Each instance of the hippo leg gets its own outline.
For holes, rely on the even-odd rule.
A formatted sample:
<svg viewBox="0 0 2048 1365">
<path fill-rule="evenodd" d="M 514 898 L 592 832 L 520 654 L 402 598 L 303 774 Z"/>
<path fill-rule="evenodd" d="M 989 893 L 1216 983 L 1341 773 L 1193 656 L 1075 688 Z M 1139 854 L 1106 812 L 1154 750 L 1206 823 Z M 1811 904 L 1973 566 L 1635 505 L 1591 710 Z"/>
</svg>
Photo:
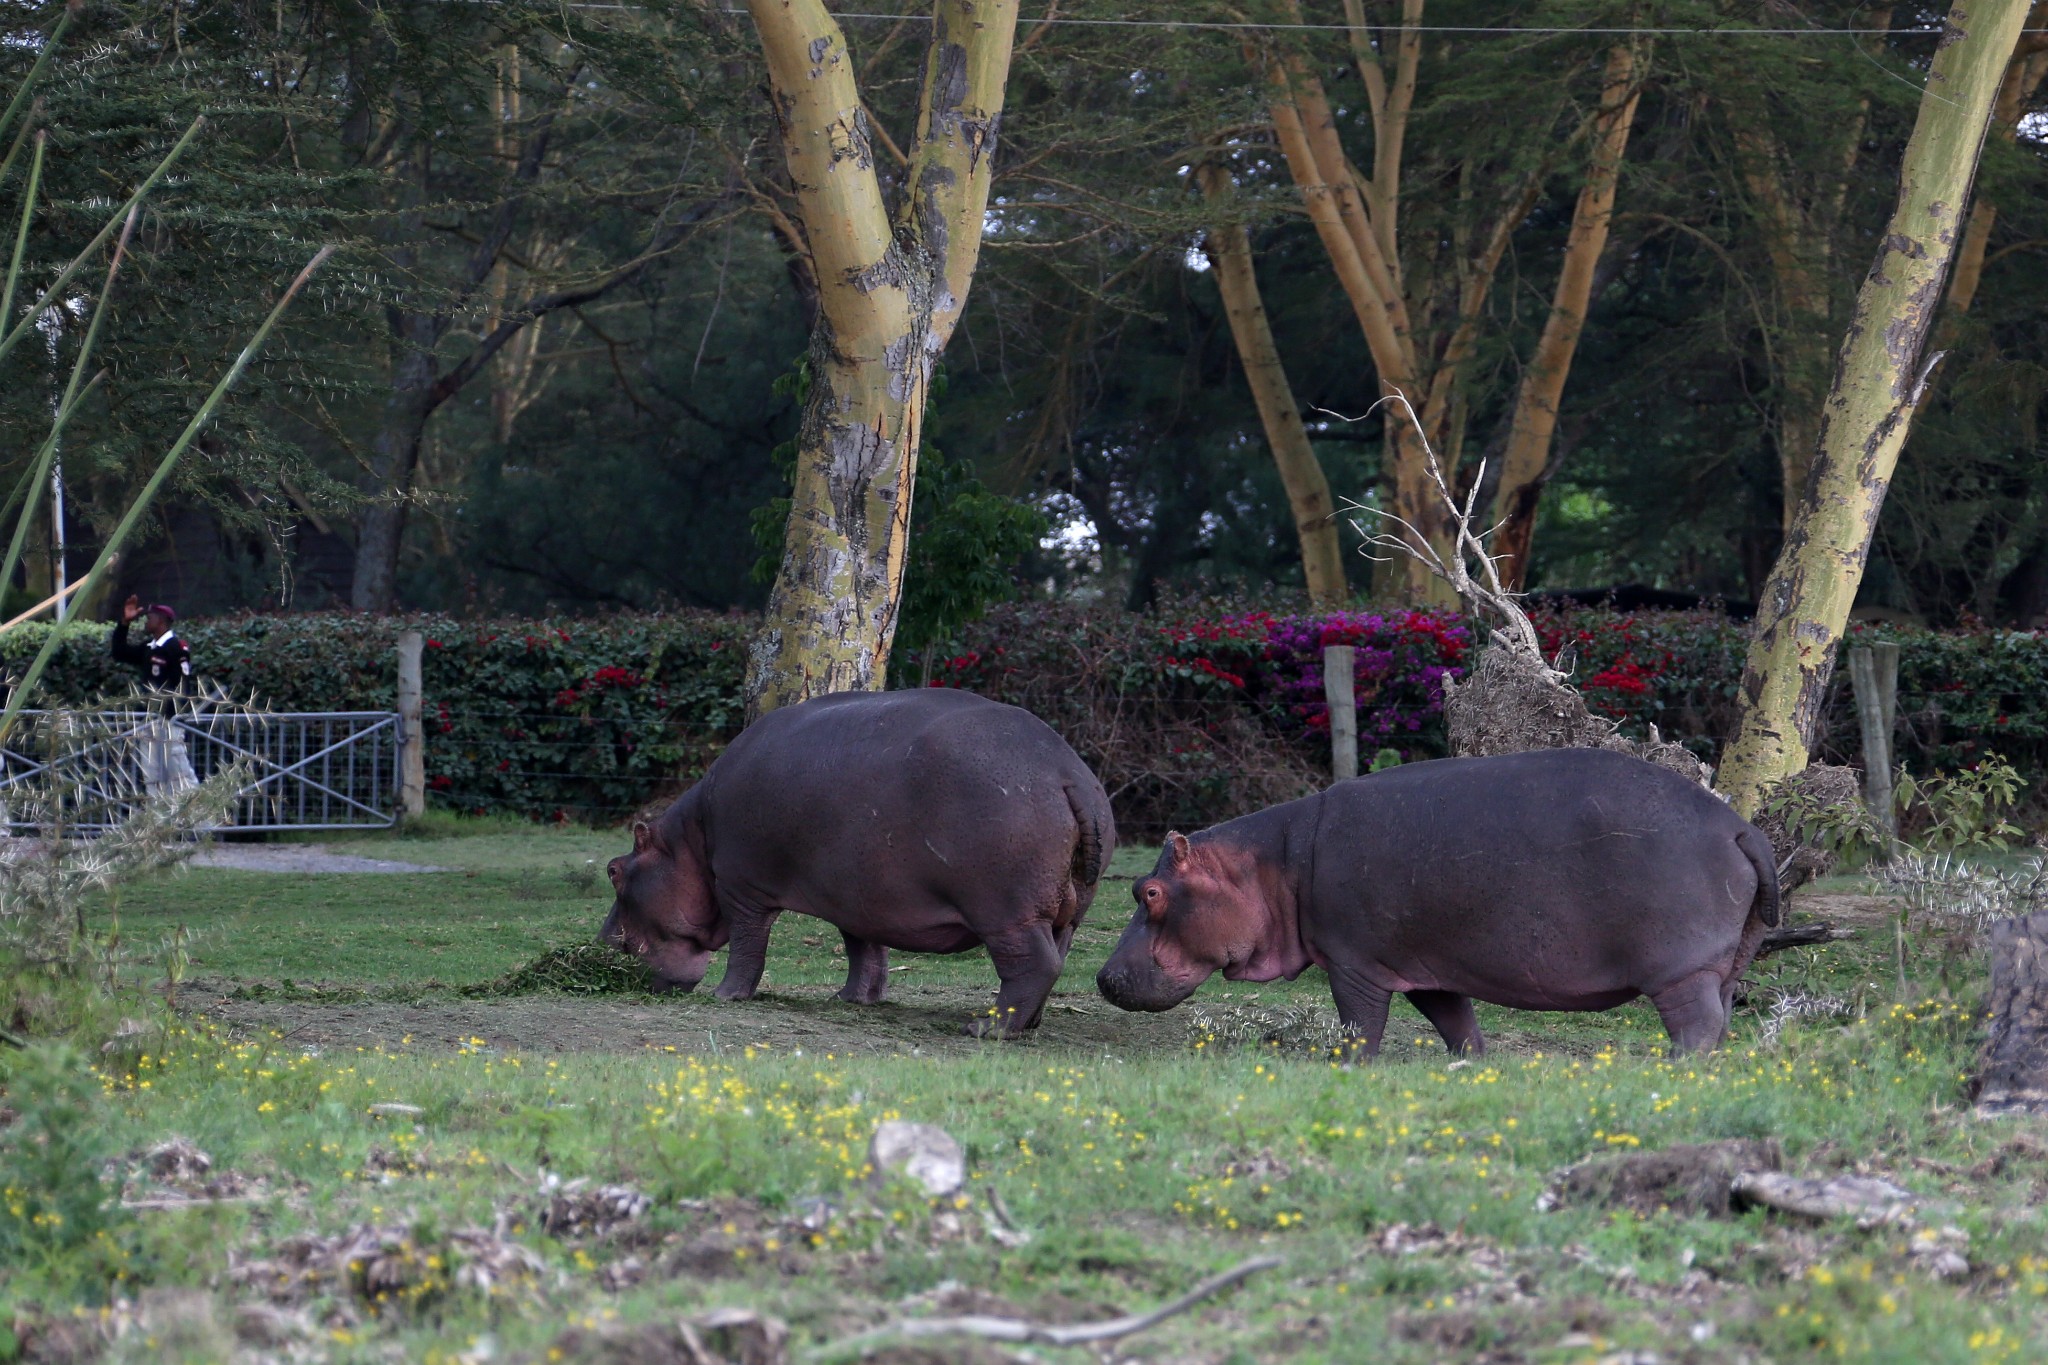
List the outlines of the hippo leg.
<svg viewBox="0 0 2048 1365">
<path fill-rule="evenodd" d="M 851 1003 L 873 1004 L 882 1002 L 885 997 L 888 981 L 888 950 L 885 945 L 858 938 L 841 930 L 848 963 L 848 976 L 845 984 L 837 994 L 838 998 Z"/>
<path fill-rule="evenodd" d="M 1041 919 L 999 940 L 989 940 L 987 946 L 1001 983 L 995 1005 L 988 1015 L 969 1021 L 965 1029 L 971 1036 L 1015 1038 L 1036 1025 L 1063 965 L 1063 956 L 1058 950 L 1053 929 Z"/>
<path fill-rule="evenodd" d="M 1378 1056 L 1386 1025 L 1391 999 L 1391 992 L 1350 969 L 1331 964 L 1329 975 L 1333 995 L 1341 1022 L 1351 1034 L 1350 1053 L 1355 1058 L 1361 1054 L 1368 1059 Z"/>
<path fill-rule="evenodd" d="M 1651 997 L 1670 1038 L 1674 1054 L 1710 1050 L 1719 1045 L 1725 1036 L 1729 1012 L 1723 1001 L 1725 982 L 1720 972 L 1705 970 L 1679 980 Z"/>
<path fill-rule="evenodd" d="M 761 911 L 729 905 L 727 912 L 730 930 L 726 971 L 715 991 L 716 998 L 729 1001 L 752 999 L 764 973 L 771 928 L 781 911 L 773 910 Z"/>
<path fill-rule="evenodd" d="M 1053 936 L 1054 946 L 1062 971 L 1077 926 L 1075 921 L 1069 921 L 1066 925 L 1055 930 Z M 1023 1027 L 1027 1031 L 1038 1028 L 1041 1022 L 1046 1002 L 1042 999 L 1037 1009 Z"/>
<path fill-rule="evenodd" d="M 1484 1042 L 1476 1018 L 1471 998 L 1452 992 L 1437 990 L 1413 990 L 1405 993 L 1407 998 L 1438 1031 L 1449 1051 L 1454 1054 L 1477 1055 L 1485 1052 Z"/>
</svg>

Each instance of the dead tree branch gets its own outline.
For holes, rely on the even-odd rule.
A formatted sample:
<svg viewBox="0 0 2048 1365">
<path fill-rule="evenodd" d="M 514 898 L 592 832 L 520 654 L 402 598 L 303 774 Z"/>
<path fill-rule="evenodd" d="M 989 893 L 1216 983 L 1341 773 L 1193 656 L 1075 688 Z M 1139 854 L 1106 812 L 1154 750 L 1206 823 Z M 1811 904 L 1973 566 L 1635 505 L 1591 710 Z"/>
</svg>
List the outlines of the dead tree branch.
<svg viewBox="0 0 2048 1365">
<path fill-rule="evenodd" d="M 1397 388 L 1356 419 L 1322 409 L 1317 410 L 1347 422 L 1367 420 L 1382 404 L 1397 403 L 1415 430 L 1425 456 L 1428 475 L 1449 513 L 1452 541 L 1449 556 L 1442 554 L 1418 528 L 1395 513 L 1354 500 L 1344 503 L 1344 510 L 1366 514 L 1398 528 L 1394 531 L 1370 531 L 1356 520 L 1351 523 L 1364 537 L 1368 558 L 1383 559 L 1369 551 L 1379 549 L 1405 554 L 1446 583 L 1476 612 L 1487 614 L 1502 623 L 1506 637 L 1516 649 L 1536 660 L 1554 681 L 1563 675 L 1543 661 L 1540 640 L 1532 621 L 1503 582 L 1499 569 L 1500 557 L 1488 553 L 1485 542 L 1500 526 L 1474 531 L 1473 523 L 1484 478 L 1484 462 L 1462 505 L 1455 496 L 1418 417 L 1405 394 Z M 1471 569 L 1475 562 L 1480 572 L 1476 578 Z"/>
<path fill-rule="evenodd" d="M 1146 1313 L 1095 1322 L 1060 1326 L 1020 1319 L 980 1315 L 906 1320 L 835 1343 L 826 1352 L 835 1356 L 885 1338 L 919 1338 L 952 1335 L 964 1335 L 991 1340 L 1071 1346 L 1114 1340 L 1144 1332 L 1255 1274 L 1282 1265 L 1280 1256 L 1258 1256 L 1202 1281 L 1177 1298 Z"/>
</svg>

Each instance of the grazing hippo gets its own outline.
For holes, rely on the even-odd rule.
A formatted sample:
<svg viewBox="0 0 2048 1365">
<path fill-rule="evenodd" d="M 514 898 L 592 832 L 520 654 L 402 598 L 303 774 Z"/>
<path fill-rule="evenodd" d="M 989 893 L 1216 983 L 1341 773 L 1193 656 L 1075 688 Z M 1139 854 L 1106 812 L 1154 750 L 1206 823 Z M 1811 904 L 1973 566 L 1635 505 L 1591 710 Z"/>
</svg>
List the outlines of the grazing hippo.
<svg viewBox="0 0 2048 1365">
<path fill-rule="evenodd" d="M 1179 1003 L 1216 970 L 1233 980 L 1294 979 L 1313 962 L 1327 971 L 1340 1017 L 1370 1056 L 1378 1052 L 1393 992 L 1405 993 L 1455 1052 L 1482 1050 L 1472 1000 L 1534 1010 L 1603 1011 L 1644 993 L 1655 1003 L 1676 1051 L 1712 1048 L 1724 1037 L 1734 984 L 1779 916 L 1779 890 L 1767 837 L 1700 786 L 1636 758 L 1598 750 L 1560 749 L 1403 765 L 1214 827 L 1192 837 L 1170 834 L 1154 871 L 1133 887 L 1139 909 L 1097 979 L 1102 995 L 1124 1009 L 1160 1011 Z"/>
<path fill-rule="evenodd" d="M 969 1032 L 1010 1037 L 1035 1026 L 1116 842 L 1109 801 L 1098 779 L 1054 730 L 1029 713 L 957 689 L 833 694 L 768 713 L 748 728 L 654 824 L 635 823 L 633 851 L 608 864 L 616 898 L 599 940 L 641 957 L 664 989 L 691 990 L 705 974 L 710 954 L 730 942 L 727 970 L 715 993 L 723 1000 L 751 999 L 762 977 L 771 925 L 783 910 L 816 916 L 840 928 L 849 974 L 840 999 L 876 1003 L 886 994 L 889 948 L 951 954 L 986 945 L 1002 984 L 993 1011 L 969 1024 Z"/>
</svg>

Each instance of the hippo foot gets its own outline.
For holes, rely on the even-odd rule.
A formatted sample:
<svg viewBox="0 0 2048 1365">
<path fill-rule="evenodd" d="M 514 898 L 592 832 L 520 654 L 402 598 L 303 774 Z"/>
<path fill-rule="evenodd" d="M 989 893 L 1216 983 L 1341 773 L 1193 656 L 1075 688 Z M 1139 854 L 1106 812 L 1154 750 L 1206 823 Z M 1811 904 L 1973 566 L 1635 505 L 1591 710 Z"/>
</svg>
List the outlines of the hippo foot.
<svg viewBox="0 0 2048 1365">
<path fill-rule="evenodd" d="M 756 987 L 729 982 L 722 982 L 714 991 L 715 998 L 724 1001 L 747 1001 L 755 997 Z"/>
<path fill-rule="evenodd" d="M 964 1025 L 963 1032 L 972 1037 L 1011 1041 L 1020 1040 L 1027 1030 L 1012 1022 L 1006 1023 L 991 1014 L 970 1020 Z"/>
</svg>

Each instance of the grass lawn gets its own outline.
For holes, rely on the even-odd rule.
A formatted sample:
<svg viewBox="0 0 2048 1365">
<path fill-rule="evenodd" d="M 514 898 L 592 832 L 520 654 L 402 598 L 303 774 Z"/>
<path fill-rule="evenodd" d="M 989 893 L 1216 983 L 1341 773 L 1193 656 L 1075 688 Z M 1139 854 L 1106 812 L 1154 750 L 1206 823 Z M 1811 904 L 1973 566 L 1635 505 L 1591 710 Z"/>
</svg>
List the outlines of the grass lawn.
<svg viewBox="0 0 2048 1365">
<path fill-rule="evenodd" d="M 124 940 L 144 946 L 183 922 L 195 935 L 185 1024 L 100 1057 L 90 1086 L 40 1052 L 0 1056 L 12 1118 L 0 1133 L 0 1346 L 38 1358 L 245 1359 L 693 1361 L 675 1322 L 736 1305 L 787 1321 L 793 1360 L 1484 1361 L 2029 1360 L 2048 1358 L 2048 1143 L 2037 1128 L 1972 1118 L 1961 1089 L 1976 1040 L 1966 971 L 1941 1002 L 1939 974 L 1919 963 L 1911 1005 L 1893 1001 L 1889 927 L 1844 883 L 1800 903 L 1857 929 L 1856 939 L 1767 960 L 1730 1047 L 1708 1059 L 1665 1060 L 1654 1014 L 1642 1005 L 1590 1017 L 1481 1012 L 1493 1050 L 1451 1062 L 1403 1005 L 1381 1064 L 1349 1070 L 1304 1045 L 1328 1019 L 1327 988 L 1315 970 L 1293 984 L 1216 983 L 1168 1016 L 1124 1016 L 1094 995 L 1093 974 L 1126 917 L 1126 885 L 1106 885 L 1040 1032 L 1025 1044 L 976 1043 L 957 1029 L 995 985 L 985 957 L 898 957 L 890 1005 L 857 1008 L 828 999 L 842 976 L 829 927 L 785 917 L 761 999 L 461 995 L 536 954 L 595 932 L 604 897 L 578 870 L 623 846 L 618 834 L 518 832 L 351 842 L 336 849 L 456 869 L 412 876 L 191 871 L 127 891 L 119 910 Z M 1585 1159 L 1729 1138 L 1777 1139 L 1790 1172 L 1881 1174 L 1924 1199 L 1905 1219 L 1871 1224 L 1616 1206 L 1589 1198 L 1538 1211 L 1557 1171 Z M 1104 1354 L 1055 1346 L 848 1340 L 889 1323 L 936 1314 L 1017 1314 L 1056 1323 L 1146 1310 L 1222 1268 L 1267 1253 L 1282 1263 Z M 942 1125 L 967 1149 L 968 1187 L 944 1202 L 868 1178 L 865 1147 L 876 1122 L 896 1117 Z M 1770 1000 L 1789 990 L 1829 993 L 1848 1010 L 1761 1036 Z M 591 1191 L 629 1185 L 652 1203 L 609 1226 Z M 211 1154 L 204 1174 L 143 1154 L 176 1135 Z M 134 1208 L 101 1208 L 102 1168 Z M 1149 866 L 1150 851 L 1128 850 L 1114 872 Z"/>
</svg>

